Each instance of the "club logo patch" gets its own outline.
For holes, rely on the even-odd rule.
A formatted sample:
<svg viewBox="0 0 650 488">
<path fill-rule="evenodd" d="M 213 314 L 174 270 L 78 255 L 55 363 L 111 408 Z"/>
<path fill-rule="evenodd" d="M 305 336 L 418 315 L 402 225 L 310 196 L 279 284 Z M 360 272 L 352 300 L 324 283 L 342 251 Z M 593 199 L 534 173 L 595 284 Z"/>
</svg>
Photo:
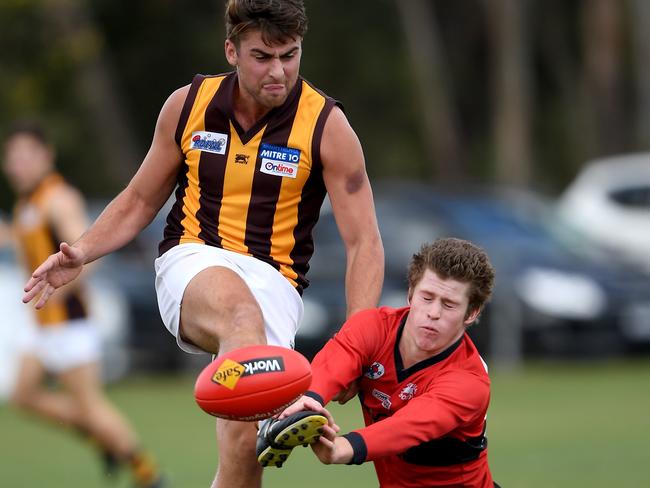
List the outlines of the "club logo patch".
<svg viewBox="0 0 650 488">
<path fill-rule="evenodd" d="M 381 401 L 382 406 L 386 409 L 390 409 L 392 404 L 389 395 L 376 389 L 373 389 L 372 394 L 374 397 Z"/>
<path fill-rule="evenodd" d="M 250 155 L 237 153 L 235 156 L 235 158 L 234 162 L 237 164 L 244 164 L 244 165 L 248 164 L 249 156 Z"/>
<path fill-rule="evenodd" d="M 409 400 L 413 398 L 417 391 L 417 385 L 413 383 L 409 383 L 406 387 L 403 388 L 399 395 L 399 398 L 404 401 L 405 401 Z"/>
<path fill-rule="evenodd" d="M 261 163 L 260 170 L 266 174 L 283 177 L 296 178 L 297 176 L 301 152 L 297 149 L 287 147 L 268 144 L 265 143 L 260 145 L 260 153 Z"/>
<path fill-rule="evenodd" d="M 367 370 L 364 375 L 368 378 L 373 380 L 379 378 L 384 375 L 385 369 L 382 364 L 378 362 L 374 362 Z"/>
<path fill-rule="evenodd" d="M 235 388 L 240 378 L 258 374 L 286 371 L 283 359 L 280 355 L 276 357 L 272 357 L 252 359 L 239 363 L 230 359 L 225 359 L 212 377 L 212 381 L 232 390 Z"/>
<path fill-rule="evenodd" d="M 228 139 L 228 135 L 220 133 L 204 131 L 194 131 L 191 138 L 190 149 L 195 149 L 216 154 L 225 154 Z"/>
</svg>

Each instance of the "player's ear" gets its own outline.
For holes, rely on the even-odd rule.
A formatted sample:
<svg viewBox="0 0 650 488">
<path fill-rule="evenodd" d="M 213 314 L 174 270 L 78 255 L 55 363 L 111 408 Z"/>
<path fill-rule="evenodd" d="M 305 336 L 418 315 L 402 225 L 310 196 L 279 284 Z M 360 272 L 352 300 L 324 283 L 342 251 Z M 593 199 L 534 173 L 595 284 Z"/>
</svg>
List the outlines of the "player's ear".
<svg viewBox="0 0 650 488">
<path fill-rule="evenodd" d="M 411 304 L 411 300 L 413 295 L 413 289 L 411 288 L 409 288 L 407 296 L 407 303 L 410 307 Z"/>
<path fill-rule="evenodd" d="M 238 59 L 238 52 L 237 47 L 234 42 L 226 38 L 224 46 L 225 55 L 226 59 L 231 66 L 236 67 Z"/>
<path fill-rule="evenodd" d="M 481 308 L 475 308 L 474 310 L 468 311 L 464 320 L 464 324 L 467 326 L 471 325 L 478 317 L 481 311 Z"/>
</svg>

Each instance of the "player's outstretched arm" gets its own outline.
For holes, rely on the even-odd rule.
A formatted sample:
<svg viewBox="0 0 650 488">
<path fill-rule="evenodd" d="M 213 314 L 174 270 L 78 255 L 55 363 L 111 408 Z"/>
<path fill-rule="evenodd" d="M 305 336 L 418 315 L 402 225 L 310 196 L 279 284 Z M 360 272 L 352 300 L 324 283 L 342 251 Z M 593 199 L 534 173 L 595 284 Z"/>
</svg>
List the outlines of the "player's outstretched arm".
<svg viewBox="0 0 650 488">
<path fill-rule="evenodd" d="M 347 308 L 347 317 L 361 310 L 376 307 L 381 294 L 384 271 L 384 253 L 375 213 L 371 187 L 365 168 L 365 161 L 360 143 L 355 133 L 341 110 L 336 106 L 330 114 L 325 124 L 321 146 L 321 157 L 323 165 L 323 175 L 338 228 L 346 249 L 346 271 L 345 284 Z"/>
<path fill-rule="evenodd" d="M 152 221 L 173 190 L 178 170 L 182 160 L 182 154 L 175 140 L 175 132 L 185 98 L 189 89 L 189 85 L 175 91 L 164 104 L 159 115 L 151 146 L 140 167 L 128 185 L 105 209 L 89 229 L 71 246 L 62 246 L 60 251 L 47 258 L 36 270 L 26 285 L 23 300 L 26 303 L 39 296 L 35 308 L 42 308 L 55 290 L 75 279 L 80 273 L 83 266 L 125 245 Z"/>
<path fill-rule="evenodd" d="M 25 286 L 24 291 L 23 302 L 28 303 L 38 296 L 39 298 L 35 305 L 37 309 L 42 308 L 55 290 L 75 279 L 80 273 L 84 264 L 85 256 L 82 250 L 73 247 L 64 242 L 61 243 L 59 252 L 51 255 L 35 270 Z"/>
</svg>

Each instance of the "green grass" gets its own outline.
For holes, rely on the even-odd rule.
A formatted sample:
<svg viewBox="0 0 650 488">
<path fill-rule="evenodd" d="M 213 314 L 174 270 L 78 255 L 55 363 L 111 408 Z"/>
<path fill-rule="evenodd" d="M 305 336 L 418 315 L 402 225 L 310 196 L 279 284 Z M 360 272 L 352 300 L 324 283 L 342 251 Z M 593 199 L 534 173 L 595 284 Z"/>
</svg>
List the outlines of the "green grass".
<svg viewBox="0 0 650 488">
<path fill-rule="evenodd" d="M 492 402 L 488 416 L 488 434 L 490 445 L 490 464 L 495 478 L 504 488 L 567 487 L 647 487 L 650 465 L 650 360 L 623 363 L 534 364 L 516 373 L 492 371 Z M 207 488 L 213 476 L 217 458 L 214 437 L 214 420 L 197 408 L 192 399 L 193 377 L 137 377 L 110 387 L 109 395 L 136 427 L 147 447 L 154 451 L 176 488 Z M 130 486 L 128 477 L 124 475 L 110 483 L 102 478 L 98 460 L 85 444 L 62 429 L 26 417 L 0 405 L 0 486 L 4 488 L 48 487 L 123 488 Z M 264 487 L 377 487 L 373 466 L 322 466 L 307 449 L 298 449 L 284 468 L 266 470 Z M 353 402 L 345 406 L 332 405 L 332 410 L 338 422 L 346 432 L 362 423 L 358 404 Z"/>
</svg>

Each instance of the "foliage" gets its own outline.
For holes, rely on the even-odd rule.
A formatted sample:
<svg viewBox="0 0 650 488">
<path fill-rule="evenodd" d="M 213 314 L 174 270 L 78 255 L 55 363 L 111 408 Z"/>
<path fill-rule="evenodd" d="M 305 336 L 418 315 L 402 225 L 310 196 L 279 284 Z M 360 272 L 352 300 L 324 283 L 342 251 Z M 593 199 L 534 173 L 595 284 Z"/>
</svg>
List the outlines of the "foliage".
<svg viewBox="0 0 650 488">
<path fill-rule="evenodd" d="M 90 196 L 113 196 L 133 173 L 149 145 L 157 114 L 167 96 L 175 89 L 188 83 L 195 73 L 216 73 L 230 70 L 223 57 L 223 0 L 143 0 L 135 3 L 122 0 L 8 0 L 0 3 L 0 133 L 16 117 L 38 116 L 47 121 L 59 148 L 61 169 Z M 494 123 L 502 101 L 495 95 L 499 55 L 524 44 L 524 58 L 520 61 L 530 101 L 521 113 L 530 141 L 531 160 L 519 164 L 531 165 L 529 185 L 557 192 L 565 186 L 586 159 L 603 153 L 641 150 L 649 144 L 636 121 L 648 110 L 640 104 L 644 84 L 636 82 L 642 60 L 636 34 L 645 18 L 639 3 L 600 0 L 594 3 L 532 0 L 515 4 L 522 14 L 518 41 L 504 47 L 497 42 L 504 1 L 460 0 L 456 2 L 433 2 L 428 26 L 439 31 L 442 59 L 438 69 L 444 72 L 448 87 L 445 94 L 457 119 L 457 135 L 464 152 L 465 181 L 491 182 L 499 178 Z M 438 179 L 426 146 L 431 136 L 424 131 L 423 116 L 426 107 L 417 89 L 414 63 L 431 63 L 418 52 L 409 50 L 396 0 L 329 1 L 305 0 L 311 24 L 304 43 L 303 75 L 329 94 L 342 101 L 364 147 L 370 177 Z M 117 160 L 100 141 L 102 113 L 96 101 L 114 92 L 124 120 L 110 123 L 128 127 L 127 136 L 136 148 L 129 161 Z M 81 89 L 84 72 L 94 63 L 106 67 L 103 81 L 90 94 Z M 6 210 L 12 201 L 4 181 L 0 178 L 0 208 Z M 603 24 L 594 12 L 608 12 L 613 19 Z M 599 69 L 597 63 L 609 63 L 610 71 Z M 129 145 L 127 141 L 114 140 L 112 146 Z M 601 52 L 610 58 L 591 60 Z"/>
</svg>

